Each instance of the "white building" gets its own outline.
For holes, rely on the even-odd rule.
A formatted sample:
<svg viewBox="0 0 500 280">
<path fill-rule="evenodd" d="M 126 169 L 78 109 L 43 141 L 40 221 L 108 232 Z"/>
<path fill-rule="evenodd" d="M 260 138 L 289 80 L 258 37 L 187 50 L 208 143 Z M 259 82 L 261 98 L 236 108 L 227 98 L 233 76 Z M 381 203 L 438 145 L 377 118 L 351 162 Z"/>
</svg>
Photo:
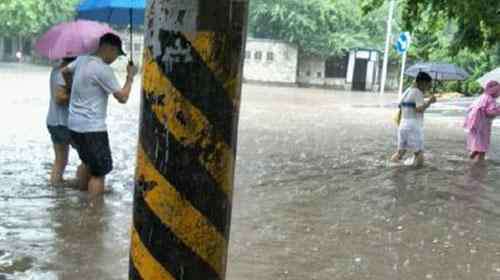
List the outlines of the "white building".
<svg viewBox="0 0 500 280">
<path fill-rule="evenodd" d="M 256 39 L 248 38 L 246 45 L 244 71 L 243 73 L 245 81 L 284 84 L 297 84 L 297 79 L 298 55 L 298 50 L 297 46 L 285 42 L 263 39 Z"/>
<path fill-rule="evenodd" d="M 333 56 L 326 59 L 318 56 L 303 56 L 299 54 L 298 47 L 292 44 L 280 41 L 249 38 L 247 41 L 245 58 L 244 73 L 244 77 L 245 81 L 254 82 L 273 83 L 306 86 L 328 87 L 349 90 L 365 91 L 366 90 L 378 90 L 379 82 L 380 51 L 367 49 L 354 49 L 349 52 L 339 56 Z"/>
</svg>

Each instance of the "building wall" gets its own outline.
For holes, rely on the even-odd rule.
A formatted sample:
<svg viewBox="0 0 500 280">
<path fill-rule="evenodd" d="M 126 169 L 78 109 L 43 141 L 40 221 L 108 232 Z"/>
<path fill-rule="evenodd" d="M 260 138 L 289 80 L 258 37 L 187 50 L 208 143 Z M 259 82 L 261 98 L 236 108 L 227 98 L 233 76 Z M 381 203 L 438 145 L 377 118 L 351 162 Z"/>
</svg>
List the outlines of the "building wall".
<svg viewBox="0 0 500 280">
<path fill-rule="evenodd" d="M 23 55 L 22 60 L 25 62 L 31 62 L 33 57 L 34 50 L 33 49 L 35 38 L 11 37 L 4 37 L 0 39 L 0 60 L 5 61 L 17 61 L 16 54 L 18 50 L 21 50 Z"/>
<path fill-rule="evenodd" d="M 306 85 L 310 85 L 325 86 L 325 59 L 319 57 L 311 56 L 301 57 L 300 56 L 299 60 L 298 83 Z"/>
<path fill-rule="evenodd" d="M 325 78 L 324 85 L 328 87 L 339 89 L 346 90 L 348 89 L 347 85 L 346 80 L 345 78 Z"/>
<path fill-rule="evenodd" d="M 280 83 L 295 84 L 297 81 L 297 72 L 298 48 L 295 46 L 287 43 L 276 41 L 261 39 L 253 39 L 249 38 L 246 43 L 245 60 L 243 73 L 245 81 L 253 81 L 275 83 Z M 260 59 L 258 59 L 258 55 L 260 52 Z M 268 55 L 272 56 L 271 60 Z"/>
<path fill-rule="evenodd" d="M 325 75 L 325 68 L 326 60 L 322 58 L 318 57 L 300 57 L 299 60 L 299 74 L 298 81 L 300 85 L 307 86 L 316 86 L 346 90 L 351 89 L 347 82 L 347 78 L 327 78 Z M 350 68 L 346 70 L 352 72 L 352 67 Z"/>
</svg>

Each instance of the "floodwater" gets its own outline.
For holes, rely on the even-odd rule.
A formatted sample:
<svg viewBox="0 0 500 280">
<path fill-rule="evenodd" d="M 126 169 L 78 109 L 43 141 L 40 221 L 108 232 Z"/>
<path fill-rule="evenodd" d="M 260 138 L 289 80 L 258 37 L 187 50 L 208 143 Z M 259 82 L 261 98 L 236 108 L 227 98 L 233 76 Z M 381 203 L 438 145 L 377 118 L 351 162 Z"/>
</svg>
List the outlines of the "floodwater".
<svg viewBox="0 0 500 280">
<path fill-rule="evenodd" d="M 391 95 L 381 97 L 372 93 L 346 93 L 327 90 L 269 87 L 245 84 L 241 112 L 234 204 L 227 280 L 372 279 L 416 279 L 500 279 L 500 128 L 495 128 L 489 162 L 483 166 L 470 166 L 466 160 L 464 135 L 460 125 L 469 99 L 438 103 L 426 117 L 427 164 L 419 170 L 403 165 L 391 165 L 386 160 L 395 150 L 395 129 L 391 121 L 395 96 Z M 108 122 L 115 167 L 108 180 L 111 192 L 98 201 L 90 203 L 86 194 L 67 188 L 56 189 L 48 186 L 47 181 L 53 155 L 45 123 L 48 98 L 48 68 L 0 63 L 0 79 L 2 102 L 0 115 L 0 279 L 101 279 L 110 280 L 127 278 L 129 236 L 139 108 L 138 86 L 129 104 L 121 105 L 112 100 Z M 79 161 L 73 151 L 66 176 L 71 178 Z"/>
</svg>

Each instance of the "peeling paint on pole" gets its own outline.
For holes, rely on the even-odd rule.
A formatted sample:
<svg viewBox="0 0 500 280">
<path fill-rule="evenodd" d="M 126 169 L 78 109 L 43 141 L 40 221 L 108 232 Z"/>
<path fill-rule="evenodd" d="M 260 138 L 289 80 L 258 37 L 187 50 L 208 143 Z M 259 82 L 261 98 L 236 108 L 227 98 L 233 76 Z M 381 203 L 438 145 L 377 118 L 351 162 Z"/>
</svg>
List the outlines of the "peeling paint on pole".
<svg viewBox="0 0 500 280">
<path fill-rule="evenodd" d="M 232 202 L 239 106 L 240 101 L 244 44 L 246 35 L 247 1 L 226 0 L 213 2 L 198 0 L 151 0 L 147 9 L 142 106 L 141 111 L 139 147 L 137 154 L 137 162 L 130 267 L 130 279 L 214 279 L 225 279 L 226 265 Z"/>
</svg>

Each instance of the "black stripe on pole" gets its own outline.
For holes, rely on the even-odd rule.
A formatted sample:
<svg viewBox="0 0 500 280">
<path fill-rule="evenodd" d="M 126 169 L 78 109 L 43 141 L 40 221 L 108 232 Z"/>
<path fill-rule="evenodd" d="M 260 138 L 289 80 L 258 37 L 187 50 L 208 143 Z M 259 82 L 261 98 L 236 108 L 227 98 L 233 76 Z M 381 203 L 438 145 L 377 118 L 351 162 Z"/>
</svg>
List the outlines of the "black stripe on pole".
<svg viewBox="0 0 500 280">
<path fill-rule="evenodd" d="M 237 112 L 230 97 L 224 88 L 224 83 L 229 81 L 219 81 L 212 71 L 206 64 L 204 60 L 191 44 L 189 40 L 181 33 L 172 31 L 160 30 L 160 40 L 162 48 L 162 54 L 155 59 L 165 75 L 172 84 L 190 103 L 201 111 L 215 129 L 217 133 L 221 133 L 222 138 L 228 146 L 235 150 L 234 143 L 232 136 L 235 133 L 234 128 L 234 119 L 237 118 Z M 228 51 L 221 48 L 216 54 L 217 60 L 222 61 L 226 55 L 228 63 L 219 63 L 224 66 L 229 69 L 216 69 L 225 73 L 230 73 L 230 58 L 231 54 Z M 169 51 L 171 52 L 170 57 L 172 63 L 169 65 L 162 61 Z M 228 44 L 224 42 L 219 42 L 219 44 L 215 43 L 214 46 Z"/>
<path fill-rule="evenodd" d="M 171 274 L 176 279 L 187 279 L 220 280 L 220 278 L 214 269 L 202 259 L 180 240 L 155 214 L 144 199 L 141 183 L 145 182 L 136 182 L 135 193 L 134 215 L 133 219 L 134 227 L 145 247 L 155 260 Z"/>
<path fill-rule="evenodd" d="M 129 266 L 129 279 L 139 280 L 143 280 L 143 279 L 140 274 L 137 270 L 132 260 L 132 257 L 130 257 Z"/>
<path fill-rule="evenodd" d="M 217 1 L 217 5 L 214 5 L 212 2 L 204 0 L 198 0 L 198 10 L 203 12 L 198 14 L 197 23 L 197 31 L 225 32 L 227 32 L 230 28 L 231 20 L 230 15 L 231 17 L 231 1 Z"/>
<path fill-rule="evenodd" d="M 141 118 L 140 142 L 146 154 L 152 162 L 157 171 L 217 229 L 223 236 L 227 235 L 227 225 L 228 219 L 226 215 L 230 212 L 230 200 L 206 169 L 199 163 L 199 157 L 202 151 L 199 147 L 188 147 L 182 144 L 175 139 L 158 119 L 152 109 L 152 100 L 145 91 L 143 97 L 143 110 Z"/>
</svg>

